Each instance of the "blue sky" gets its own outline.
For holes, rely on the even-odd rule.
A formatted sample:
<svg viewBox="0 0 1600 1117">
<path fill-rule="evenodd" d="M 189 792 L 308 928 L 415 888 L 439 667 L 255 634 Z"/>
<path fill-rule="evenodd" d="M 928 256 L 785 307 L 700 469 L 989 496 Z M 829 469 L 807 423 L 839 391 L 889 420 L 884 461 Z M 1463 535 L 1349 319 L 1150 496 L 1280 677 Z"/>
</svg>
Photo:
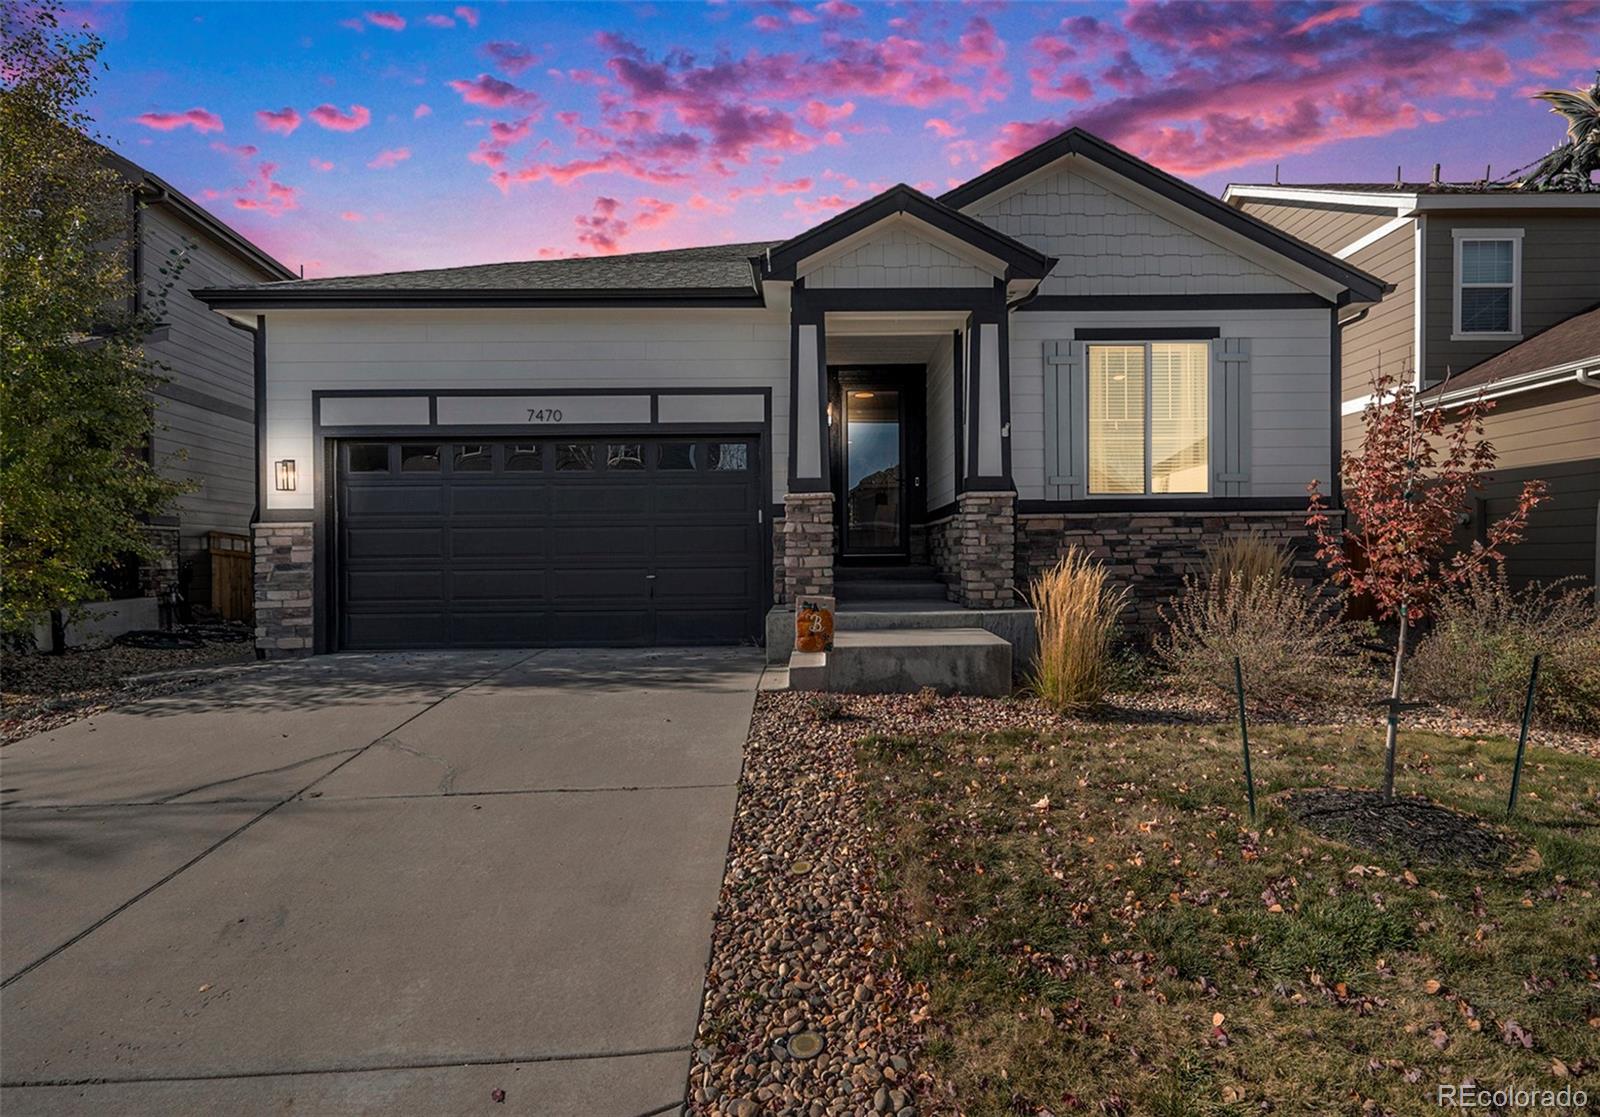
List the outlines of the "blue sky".
<svg viewBox="0 0 1600 1117">
<path fill-rule="evenodd" d="M 70 8 L 108 41 L 93 110 L 104 134 L 126 155 L 173 182 L 285 261 L 314 276 L 787 236 L 900 180 L 936 193 L 1075 123 L 1215 192 L 1234 180 L 1315 181 L 1427 176 L 1436 161 L 1452 179 L 1529 163 L 1562 139 L 1562 123 L 1528 94 L 1590 79 L 1600 49 L 1600 2 L 1415 4 L 1296 0 L 1287 3 L 879 4 L 840 0 L 805 3 L 445 3 L 113 3 Z"/>
</svg>

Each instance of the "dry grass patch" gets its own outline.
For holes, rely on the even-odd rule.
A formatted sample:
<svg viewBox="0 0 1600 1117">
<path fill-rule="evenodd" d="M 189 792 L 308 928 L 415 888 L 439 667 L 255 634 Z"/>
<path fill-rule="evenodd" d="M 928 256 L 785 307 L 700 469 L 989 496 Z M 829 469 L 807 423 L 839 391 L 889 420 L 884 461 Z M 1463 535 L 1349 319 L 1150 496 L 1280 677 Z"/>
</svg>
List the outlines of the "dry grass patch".
<svg viewBox="0 0 1600 1117">
<path fill-rule="evenodd" d="M 1380 776 L 1382 736 L 1376 731 L 1263 727 L 1252 735 L 1261 812 L 1254 826 L 1246 814 L 1234 733 L 1223 727 L 1064 723 L 1041 730 L 879 733 L 857 749 L 879 864 L 879 886 L 893 895 L 905 979 L 927 984 L 931 1014 L 922 1063 L 941 1083 L 940 1107 L 968 1114 L 1364 1114 L 1436 1113 L 1434 1086 L 1474 1078 L 1480 1085 L 1600 1089 L 1600 761 L 1539 749 L 1531 751 L 1517 820 L 1502 824 L 1512 743 L 1408 733 L 1400 789 L 1492 821 L 1516 851 L 1509 869 L 1429 862 L 1355 848 L 1305 829 L 1282 803 L 1289 789 L 1372 783 Z"/>
</svg>

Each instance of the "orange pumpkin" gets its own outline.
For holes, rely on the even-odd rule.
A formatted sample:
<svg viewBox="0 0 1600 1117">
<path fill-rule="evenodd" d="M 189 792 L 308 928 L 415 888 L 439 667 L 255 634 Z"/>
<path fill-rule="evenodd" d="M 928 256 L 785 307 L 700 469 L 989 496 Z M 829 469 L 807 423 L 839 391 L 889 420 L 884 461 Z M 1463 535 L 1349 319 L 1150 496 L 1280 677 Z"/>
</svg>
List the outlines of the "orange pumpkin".
<svg viewBox="0 0 1600 1117">
<path fill-rule="evenodd" d="M 829 650 L 833 646 L 834 618 L 831 610 L 806 602 L 796 613 L 796 650 L 803 652 L 821 652 Z"/>
</svg>

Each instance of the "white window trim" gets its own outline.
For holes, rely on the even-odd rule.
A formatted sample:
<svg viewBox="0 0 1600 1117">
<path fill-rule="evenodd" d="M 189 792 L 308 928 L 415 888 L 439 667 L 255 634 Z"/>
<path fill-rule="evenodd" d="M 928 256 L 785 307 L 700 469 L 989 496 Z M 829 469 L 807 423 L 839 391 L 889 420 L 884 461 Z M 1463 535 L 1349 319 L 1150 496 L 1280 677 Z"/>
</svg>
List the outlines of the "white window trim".
<svg viewBox="0 0 1600 1117">
<path fill-rule="evenodd" d="M 1480 228 L 1458 227 L 1452 229 L 1453 251 L 1453 294 L 1452 341 L 1501 340 L 1521 341 L 1522 245 L 1524 232 L 1523 228 Z M 1512 246 L 1512 273 L 1510 305 L 1510 329 L 1506 331 L 1465 331 L 1462 327 L 1462 244 L 1467 241 L 1509 241 Z"/>
<path fill-rule="evenodd" d="M 1168 499 L 1179 497 L 1202 498 L 1211 496 L 1215 485 L 1213 455 L 1216 444 L 1210 400 L 1214 373 L 1210 341 L 1203 340 L 1130 341 L 1088 341 L 1084 342 L 1083 361 L 1085 421 L 1084 428 L 1083 488 L 1085 499 L 1106 501 Z M 1196 344 L 1204 347 L 1206 366 L 1206 430 L 1207 450 L 1205 490 L 1184 493 L 1156 492 L 1151 489 L 1153 463 L 1151 459 L 1153 419 L 1150 403 L 1153 374 L 1153 344 Z M 1090 351 L 1097 347 L 1128 347 L 1142 346 L 1144 350 L 1145 405 L 1144 410 L 1144 481 L 1146 488 L 1143 493 L 1095 493 L 1090 490 L 1090 468 L 1093 434 L 1089 392 L 1092 388 L 1089 377 L 1091 360 Z"/>
</svg>

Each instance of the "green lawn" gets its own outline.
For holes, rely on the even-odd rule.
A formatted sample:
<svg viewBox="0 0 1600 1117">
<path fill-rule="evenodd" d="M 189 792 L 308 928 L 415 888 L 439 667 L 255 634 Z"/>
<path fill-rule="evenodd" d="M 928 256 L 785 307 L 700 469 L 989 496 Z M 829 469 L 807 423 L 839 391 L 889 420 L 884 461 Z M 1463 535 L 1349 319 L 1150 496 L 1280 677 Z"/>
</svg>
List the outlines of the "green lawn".
<svg viewBox="0 0 1600 1117">
<path fill-rule="evenodd" d="M 1506 870 L 1417 863 L 1323 839 L 1293 819 L 1275 795 L 1296 787 L 1377 785 L 1381 775 L 1380 734 L 1262 726 L 1252 744 L 1261 812 L 1252 826 L 1245 804 L 1236 734 L 1228 727 L 1107 724 L 1075 732 L 868 736 L 858 751 L 883 888 L 895 899 L 905 977 L 927 985 L 931 1011 L 925 1061 L 968 1114 L 1326 1114 L 1435 1113 L 1438 1083 L 1600 1090 L 1600 761 L 1531 749 L 1517 818 L 1507 826 L 1517 852 Z M 1417 733 L 1404 735 L 1399 788 L 1496 822 L 1502 819 L 1514 745 Z"/>
</svg>

